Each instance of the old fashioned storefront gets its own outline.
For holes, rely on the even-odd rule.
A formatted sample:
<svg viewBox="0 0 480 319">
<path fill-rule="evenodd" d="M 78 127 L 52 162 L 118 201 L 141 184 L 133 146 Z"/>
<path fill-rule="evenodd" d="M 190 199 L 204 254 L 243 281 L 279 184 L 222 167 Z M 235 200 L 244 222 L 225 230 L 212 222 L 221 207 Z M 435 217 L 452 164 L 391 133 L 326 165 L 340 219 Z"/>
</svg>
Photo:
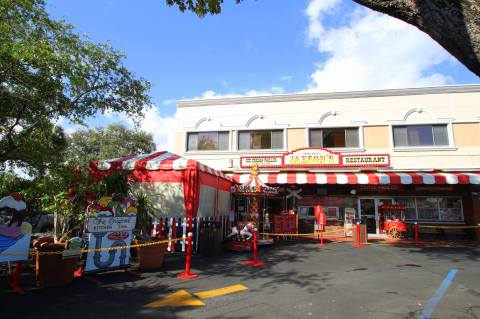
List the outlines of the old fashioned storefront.
<svg viewBox="0 0 480 319">
<path fill-rule="evenodd" d="M 246 156 L 240 158 L 241 167 L 245 169 L 258 166 L 258 179 L 264 183 L 279 188 L 278 195 L 264 199 L 263 209 L 270 214 L 287 214 L 292 211 L 298 215 L 299 232 L 308 232 L 313 230 L 314 216 L 314 207 L 320 205 L 327 215 L 328 225 L 342 226 L 346 220 L 352 217 L 366 224 L 368 234 L 381 235 L 385 219 L 383 206 L 392 205 L 401 205 L 404 209 L 402 216 L 407 223 L 417 222 L 422 224 L 473 225 L 473 202 L 472 193 L 478 192 L 480 181 L 480 172 L 402 171 L 389 170 L 390 162 L 390 154 L 341 154 L 322 148 L 303 148 L 277 156 Z M 248 215 L 249 202 L 237 198 L 235 209 L 241 214 Z M 239 183 L 245 183 L 250 177 L 250 173 L 237 173 L 232 176 Z"/>
</svg>

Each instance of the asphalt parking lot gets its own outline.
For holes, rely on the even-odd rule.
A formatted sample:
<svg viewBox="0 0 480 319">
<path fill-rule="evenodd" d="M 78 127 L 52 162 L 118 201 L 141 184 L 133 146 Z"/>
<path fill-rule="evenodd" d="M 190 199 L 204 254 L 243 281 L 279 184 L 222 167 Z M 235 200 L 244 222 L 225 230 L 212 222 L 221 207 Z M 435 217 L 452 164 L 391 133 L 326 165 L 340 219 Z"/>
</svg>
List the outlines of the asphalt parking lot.
<svg viewBox="0 0 480 319">
<path fill-rule="evenodd" d="M 387 245 L 372 245 L 361 248 L 354 248 L 348 243 L 333 243 L 321 248 L 316 242 L 294 242 L 280 243 L 260 251 L 260 258 L 266 262 L 265 266 L 256 269 L 242 264 L 251 256 L 247 253 L 234 253 L 228 252 L 216 257 L 193 256 L 192 270 L 200 275 L 198 279 L 186 281 L 175 278 L 184 265 L 184 259 L 169 255 L 163 271 L 142 273 L 139 278 L 119 271 L 95 275 L 103 283 L 98 286 L 82 279 L 76 279 L 72 285 L 62 288 L 37 289 L 30 286 L 28 274 L 22 280 L 28 293 L 21 297 L 6 290 L 6 277 L 1 277 L 0 304 L 3 318 L 234 318 L 244 319 L 249 318 L 414 318 L 480 318 L 480 250 L 476 248 L 433 248 L 395 247 Z M 216 289 L 239 286 L 246 287 L 235 292 Z M 204 305 L 189 306 L 191 299 Z M 180 295 L 187 298 L 174 299 Z"/>
</svg>

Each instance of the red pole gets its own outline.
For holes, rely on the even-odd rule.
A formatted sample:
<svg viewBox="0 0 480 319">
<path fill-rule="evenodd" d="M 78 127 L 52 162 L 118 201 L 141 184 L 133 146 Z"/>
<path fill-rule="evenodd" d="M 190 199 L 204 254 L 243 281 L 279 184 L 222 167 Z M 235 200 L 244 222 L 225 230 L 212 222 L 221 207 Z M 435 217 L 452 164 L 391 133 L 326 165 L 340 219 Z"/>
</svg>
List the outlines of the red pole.
<svg viewBox="0 0 480 319">
<path fill-rule="evenodd" d="M 253 266 L 254 267 L 259 267 L 264 265 L 266 264 L 262 261 L 258 261 L 257 258 L 257 244 L 258 238 L 257 231 L 255 228 L 253 236 L 253 260 L 249 260 L 244 262 L 244 264 Z"/>
<path fill-rule="evenodd" d="M 187 238 L 187 246 L 186 263 L 185 272 L 182 273 L 177 276 L 177 278 L 184 279 L 193 279 L 198 277 L 198 274 L 192 273 L 190 271 L 191 262 L 192 246 L 192 238 L 193 234 L 189 231 Z"/>
<path fill-rule="evenodd" d="M 20 286 L 20 278 L 22 266 L 23 261 L 17 261 L 16 264 L 15 269 L 11 275 L 10 282 L 10 286 L 12 290 L 18 294 L 25 294 L 25 292 Z"/>
<path fill-rule="evenodd" d="M 414 223 L 415 239 L 415 244 L 418 248 L 420 246 L 419 237 L 418 227 L 418 223 L 416 222 Z"/>
<path fill-rule="evenodd" d="M 351 246 L 356 247 L 358 247 L 356 248 L 361 247 L 365 245 L 361 244 L 360 235 L 360 224 L 361 223 L 357 222 L 356 227 L 356 242 Z"/>
<path fill-rule="evenodd" d="M 325 246 L 326 244 L 324 243 L 323 236 L 323 231 L 324 230 L 320 231 L 320 242 L 319 246 Z"/>
</svg>

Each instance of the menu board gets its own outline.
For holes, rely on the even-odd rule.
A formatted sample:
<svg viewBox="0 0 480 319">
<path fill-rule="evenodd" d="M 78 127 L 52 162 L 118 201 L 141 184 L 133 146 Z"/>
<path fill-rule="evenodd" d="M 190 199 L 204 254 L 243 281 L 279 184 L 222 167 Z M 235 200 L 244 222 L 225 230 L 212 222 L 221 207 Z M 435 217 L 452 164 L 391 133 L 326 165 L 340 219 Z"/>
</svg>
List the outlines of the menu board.
<svg viewBox="0 0 480 319">
<path fill-rule="evenodd" d="M 355 218 L 355 214 L 356 212 L 354 208 L 345 208 L 344 213 L 344 233 L 345 237 L 352 237 L 353 222 Z"/>
</svg>

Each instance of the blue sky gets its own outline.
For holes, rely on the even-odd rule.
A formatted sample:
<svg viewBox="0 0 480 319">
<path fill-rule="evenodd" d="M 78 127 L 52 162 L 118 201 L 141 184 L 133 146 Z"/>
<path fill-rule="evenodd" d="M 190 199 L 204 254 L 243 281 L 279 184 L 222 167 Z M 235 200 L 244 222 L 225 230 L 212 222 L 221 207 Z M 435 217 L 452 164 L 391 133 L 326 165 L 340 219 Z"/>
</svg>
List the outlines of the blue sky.
<svg viewBox="0 0 480 319">
<path fill-rule="evenodd" d="M 221 15 L 199 18 L 191 13 L 180 13 L 177 8 L 165 6 L 165 0 L 85 0 L 79 1 L 47 0 L 47 10 L 56 19 L 63 19 L 73 24 L 78 32 L 86 34 L 95 42 L 107 42 L 127 55 L 125 63 L 135 74 L 153 83 L 151 94 L 155 107 L 147 113 L 142 129 L 153 133 L 159 148 L 170 148 L 173 140 L 170 131 L 175 129 L 175 100 L 192 98 L 303 92 L 308 91 L 340 91 L 470 83 L 480 83 L 480 79 L 455 60 L 427 36 L 414 28 L 396 20 L 361 7 L 348 0 L 246 0 L 238 6 L 231 0 L 226 0 Z M 107 121 L 129 121 L 121 116 L 108 116 Z M 98 120 L 89 121 L 93 126 L 102 121 Z"/>
</svg>

